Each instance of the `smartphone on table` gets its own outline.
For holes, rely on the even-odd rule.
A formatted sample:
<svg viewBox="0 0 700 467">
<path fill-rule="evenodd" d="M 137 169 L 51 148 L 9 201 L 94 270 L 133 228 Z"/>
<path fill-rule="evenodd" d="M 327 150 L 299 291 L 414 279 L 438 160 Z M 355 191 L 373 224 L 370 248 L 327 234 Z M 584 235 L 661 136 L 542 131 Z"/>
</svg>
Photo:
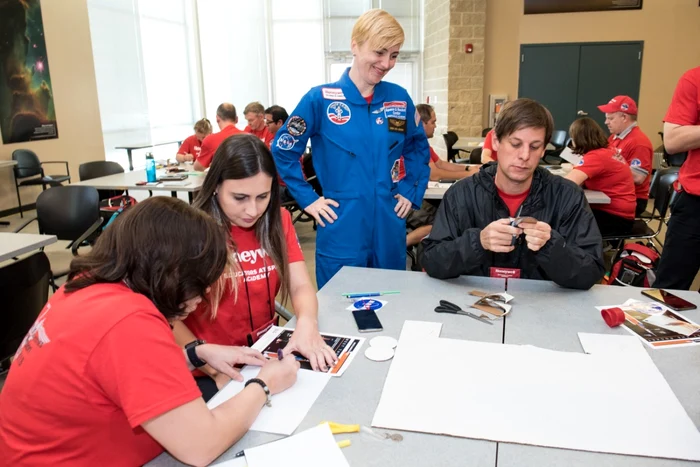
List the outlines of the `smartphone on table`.
<svg viewBox="0 0 700 467">
<path fill-rule="evenodd" d="M 352 313 L 357 325 L 360 332 L 369 332 L 382 331 L 383 329 L 381 324 L 374 310 L 364 309 L 354 310 L 353 309 Z"/>
<path fill-rule="evenodd" d="M 694 304 L 689 302 L 682 298 L 662 289 L 647 289 L 640 292 L 644 295 L 656 301 L 660 302 L 673 310 L 677 311 L 692 310 L 698 307 Z"/>
</svg>

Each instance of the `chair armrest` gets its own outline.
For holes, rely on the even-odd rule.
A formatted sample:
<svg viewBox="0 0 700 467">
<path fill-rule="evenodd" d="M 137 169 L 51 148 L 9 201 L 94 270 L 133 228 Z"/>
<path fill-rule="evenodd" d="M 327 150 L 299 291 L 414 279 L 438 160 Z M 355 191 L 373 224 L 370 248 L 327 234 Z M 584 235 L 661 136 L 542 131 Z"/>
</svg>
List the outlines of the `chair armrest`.
<svg viewBox="0 0 700 467">
<path fill-rule="evenodd" d="M 76 240 L 71 244 L 71 251 L 74 256 L 77 256 L 77 251 L 81 244 L 88 238 L 102 225 L 103 219 L 99 218 Z"/>
<path fill-rule="evenodd" d="M 66 169 L 66 175 L 70 177 L 69 166 L 67 161 L 44 161 L 40 163 L 43 167 L 43 164 L 64 164 Z"/>
<path fill-rule="evenodd" d="M 288 321 L 292 319 L 294 315 L 282 305 L 279 302 L 275 301 L 275 312 Z"/>
<path fill-rule="evenodd" d="M 37 221 L 38 219 L 39 218 L 35 217 L 34 218 L 27 220 L 22 224 L 16 228 L 15 227 L 14 233 L 18 233 L 19 232 L 23 229 L 29 224 L 34 221 Z"/>
</svg>

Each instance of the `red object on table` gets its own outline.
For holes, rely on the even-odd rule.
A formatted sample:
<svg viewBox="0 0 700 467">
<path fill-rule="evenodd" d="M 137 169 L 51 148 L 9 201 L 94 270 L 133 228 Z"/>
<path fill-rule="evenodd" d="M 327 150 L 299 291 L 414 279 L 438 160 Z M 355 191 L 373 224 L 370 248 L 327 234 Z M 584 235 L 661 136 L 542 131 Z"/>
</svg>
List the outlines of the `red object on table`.
<svg viewBox="0 0 700 467">
<path fill-rule="evenodd" d="M 608 326 L 613 327 L 617 326 L 625 322 L 625 314 L 621 309 L 617 307 L 612 308 L 608 308 L 601 310 L 601 314 L 603 318 Z"/>
</svg>

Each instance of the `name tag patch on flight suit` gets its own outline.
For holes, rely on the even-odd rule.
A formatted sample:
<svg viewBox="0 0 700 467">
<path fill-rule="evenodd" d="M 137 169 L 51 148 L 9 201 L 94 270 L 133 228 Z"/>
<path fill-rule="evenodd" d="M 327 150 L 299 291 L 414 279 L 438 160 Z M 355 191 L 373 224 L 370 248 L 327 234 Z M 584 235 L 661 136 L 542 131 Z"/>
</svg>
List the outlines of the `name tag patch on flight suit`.
<svg viewBox="0 0 700 467">
<path fill-rule="evenodd" d="M 327 109 L 327 116 L 329 120 L 333 123 L 337 125 L 342 125 L 350 121 L 351 117 L 351 111 L 347 104 L 340 102 L 332 102 Z"/>
<path fill-rule="evenodd" d="M 277 142 L 277 146 L 279 149 L 287 151 L 292 149 L 298 140 L 294 139 L 290 134 L 283 134 L 278 138 Z"/>
<path fill-rule="evenodd" d="M 288 119 L 287 126 L 287 130 L 290 135 L 298 137 L 302 135 L 306 132 L 307 126 L 306 121 L 301 117 L 297 116 L 293 116 Z"/>
<path fill-rule="evenodd" d="M 389 131 L 402 133 L 406 133 L 406 119 L 407 105 L 405 101 L 384 102 L 384 112 L 389 124 Z"/>
<path fill-rule="evenodd" d="M 343 92 L 341 88 L 322 88 L 322 94 L 324 99 L 335 100 L 344 100 L 346 99 Z"/>
</svg>

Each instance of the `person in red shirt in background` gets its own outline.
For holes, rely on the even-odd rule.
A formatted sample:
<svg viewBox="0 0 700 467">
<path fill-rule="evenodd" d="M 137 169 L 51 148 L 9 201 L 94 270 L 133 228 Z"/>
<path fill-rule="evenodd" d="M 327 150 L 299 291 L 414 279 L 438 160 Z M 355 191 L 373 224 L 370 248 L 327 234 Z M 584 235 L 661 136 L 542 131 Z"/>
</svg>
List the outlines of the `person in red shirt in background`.
<svg viewBox="0 0 700 467">
<path fill-rule="evenodd" d="M 195 133 L 184 140 L 177 152 L 176 159 L 179 163 L 188 162 L 194 162 L 199 157 L 203 140 L 212 133 L 212 126 L 208 119 L 203 118 L 195 123 L 194 128 Z"/>
<path fill-rule="evenodd" d="M 230 265 L 226 234 L 213 219 L 182 201 L 167 197 L 152 197 L 127 210 L 99 237 L 90 254 L 73 259 L 68 281 L 49 300 L 18 349 L 0 396 L 0 464 L 16 466 L 59 465 L 84 466 L 140 466 L 167 450 L 183 464 L 207 465 L 246 433 L 268 399 L 266 387 L 273 395 L 293 385 L 299 365 L 294 359 L 266 361 L 260 353 L 251 349 L 204 344 L 190 347 L 185 351 L 176 344 L 170 325 L 186 317 L 202 301 L 210 287 Z M 190 375 L 188 362 L 202 360 L 220 371 L 242 380 L 233 366 L 237 364 L 262 365 L 258 379 L 226 403 L 210 411 Z M 217 297 L 208 296 L 209 307 L 217 308 Z"/>
<path fill-rule="evenodd" d="M 280 206 L 277 172 L 272 155 L 263 142 L 251 135 L 231 136 L 220 146 L 194 205 L 207 213 L 230 232 L 230 243 L 237 259 L 235 278 L 237 290 L 229 285 L 224 288 L 218 312 L 214 315 L 209 305 L 204 304 L 185 320 L 174 325 L 176 341 L 182 346 L 197 339 L 203 339 L 211 343 L 227 345 L 251 345 L 275 323 L 275 297 L 279 295 L 283 304 L 290 297 L 297 317 L 296 329 L 284 351 L 286 356 L 295 350 L 307 358 L 314 370 L 324 370 L 338 359 L 318 332 L 318 304 L 314 287 L 311 282 L 289 212 Z M 230 380 L 229 376 L 204 366 L 195 378 L 206 399 L 214 394 Z M 230 277 L 224 277 L 225 281 L 230 282 Z"/>
<path fill-rule="evenodd" d="M 270 133 L 274 136 L 280 128 L 284 125 L 288 118 L 288 113 L 282 106 L 274 105 L 264 110 L 264 115 L 265 119 L 264 121 L 267 128 Z M 271 141 L 271 139 L 266 143 L 269 149 Z"/>
<path fill-rule="evenodd" d="M 248 124 L 244 130 L 245 133 L 253 134 L 266 144 L 269 148 L 271 143 L 274 138 L 275 134 L 270 132 L 265 122 L 265 109 L 260 102 L 252 102 L 247 105 L 244 110 L 244 116 Z"/>
<path fill-rule="evenodd" d="M 636 203 L 634 182 L 627 163 L 614 157 L 616 153 L 614 149 L 610 148 L 605 134 L 598 124 L 591 118 L 585 117 L 574 121 L 570 127 L 569 132 L 574 146 L 573 153 L 583 155 L 582 160 L 565 178 L 592 190 L 603 191 L 611 200 L 610 204 L 592 205 L 592 210 L 602 236 L 614 234 L 625 234 L 630 231 L 634 223 Z"/>
<path fill-rule="evenodd" d="M 605 123 L 611 134 L 608 140 L 609 144 L 630 167 L 636 187 L 636 205 L 635 216 L 640 216 L 646 208 L 649 197 L 649 189 L 652 169 L 653 147 L 648 137 L 642 132 L 637 123 L 638 110 L 635 101 L 630 97 L 622 95 L 613 98 L 605 105 L 598 106 L 598 109 L 605 113 Z"/>
<path fill-rule="evenodd" d="M 434 205 L 429 202 L 424 200 L 419 210 L 412 210 L 407 217 L 407 227 L 413 230 L 406 235 L 407 248 L 416 245 L 425 237 L 430 233 L 437 209 Z M 459 164 L 453 163 L 440 159 L 436 152 L 430 146 L 430 180 L 435 181 L 443 179 L 460 180 L 478 172 L 478 167 L 473 168 L 469 165 Z M 436 127 L 436 115 L 433 107 L 428 104 L 417 104 L 416 108 L 423 123 L 427 139 L 433 138 Z"/>
<path fill-rule="evenodd" d="M 679 172 L 679 193 L 674 203 L 654 287 L 689 290 L 700 268 L 700 66 L 686 72 L 679 80 L 670 105 L 664 120 L 664 143 L 667 152 L 672 154 L 688 151 L 688 155 Z"/>
<path fill-rule="evenodd" d="M 211 165 L 215 153 L 223 141 L 230 136 L 244 133 L 235 126 L 238 121 L 235 105 L 228 103 L 223 103 L 217 108 L 216 121 L 220 131 L 217 133 L 212 134 L 205 138 L 202 144 L 199 156 L 195 162 L 193 168 L 198 171 L 203 171 Z"/>
<path fill-rule="evenodd" d="M 484 144 L 482 150 L 482 163 L 486 163 L 498 160 L 498 152 L 494 149 L 493 145 L 494 133 L 494 129 L 491 129 L 485 137 Z"/>
</svg>

